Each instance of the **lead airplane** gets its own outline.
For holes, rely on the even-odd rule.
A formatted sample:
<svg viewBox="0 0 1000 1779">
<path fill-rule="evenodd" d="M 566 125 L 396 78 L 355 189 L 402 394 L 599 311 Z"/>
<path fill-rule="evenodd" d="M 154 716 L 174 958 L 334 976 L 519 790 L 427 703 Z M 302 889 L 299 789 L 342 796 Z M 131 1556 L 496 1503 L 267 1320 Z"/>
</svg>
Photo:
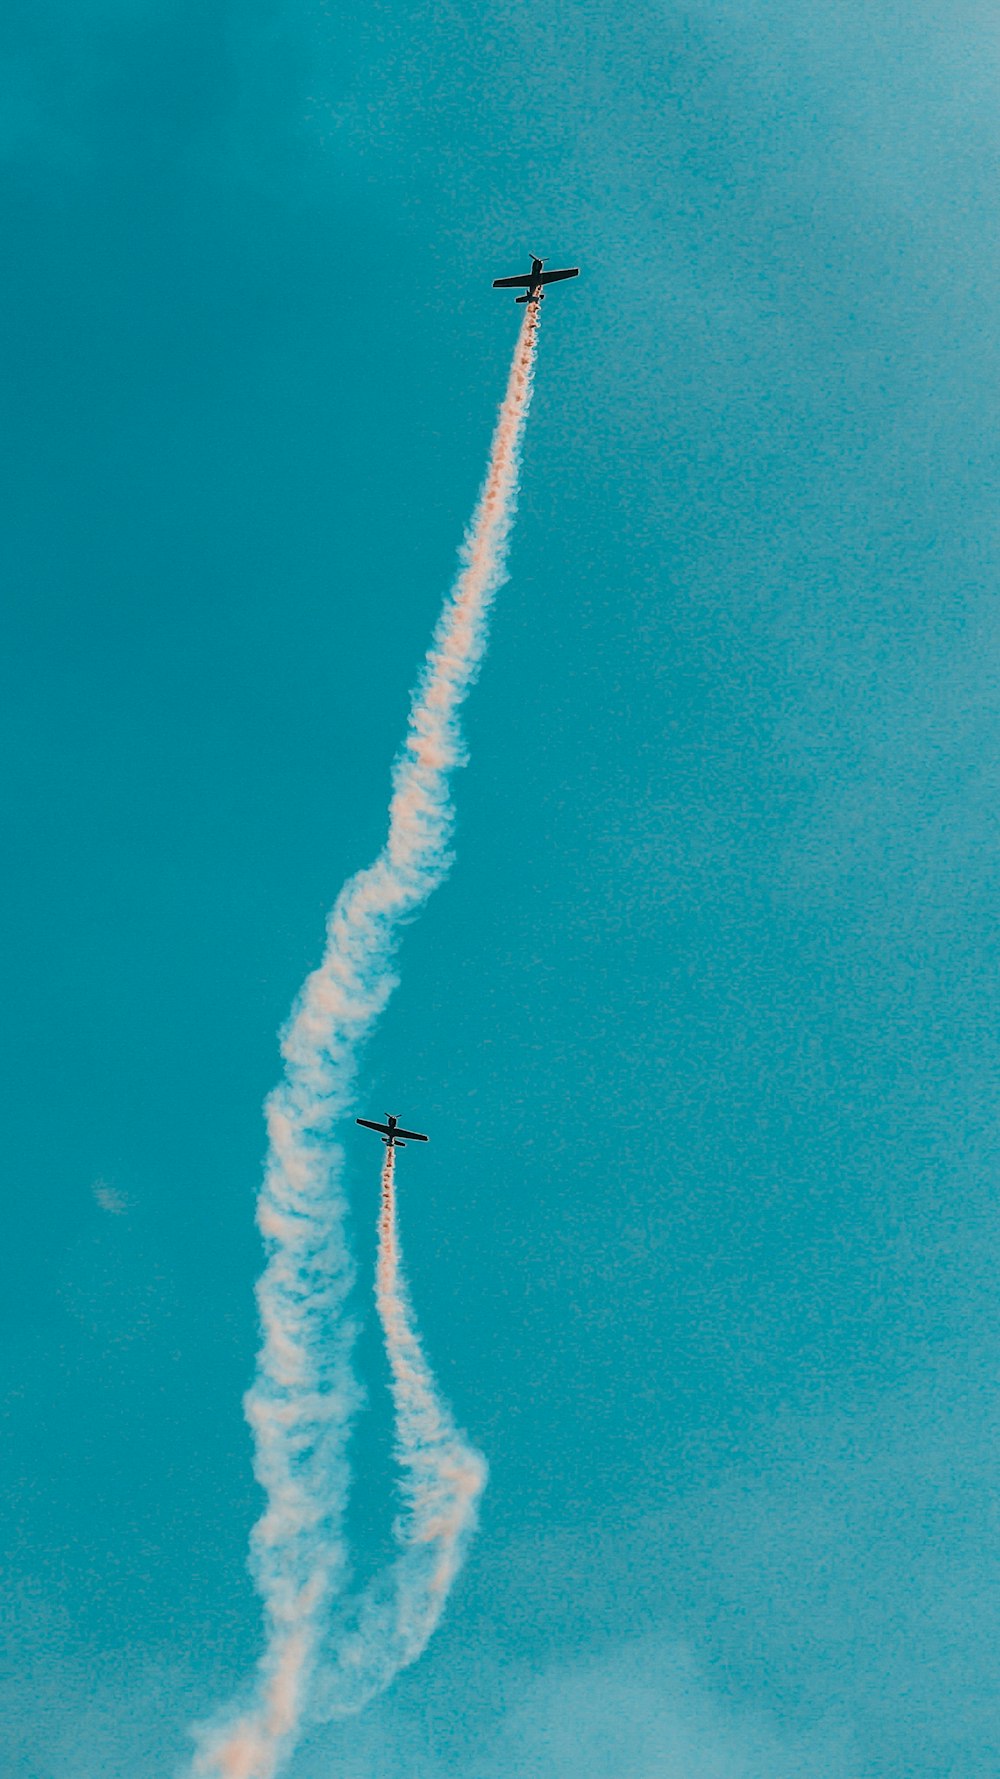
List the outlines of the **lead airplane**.
<svg viewBox="0 0 1000 1779">
<path fill-rule="evenodd" d="M 579 276 L 579 267 L 561 269 L 545 272 L 543 260 L 532 255 L 532 269 L 530 274 L 501 278 L 493 281 L 493 289 L 523 288 L 526 292 L 515 300 L 519 303 L 540 302 L 544 297 L 543 285 Z"/>
<path fill-rule="evenodd" d="M 403 1139 L 424 1142 L 429 1140 L 427 1136 L 416 1132 L 399 1128 L 397 1116 L 387 1114 L 387 1122 L 382 1124 L 361 1118 L 356 1119 L 356 1124 L 380 1133 L 384 1144 L 390 1148 L 407 1146 Z"/>
</svg>

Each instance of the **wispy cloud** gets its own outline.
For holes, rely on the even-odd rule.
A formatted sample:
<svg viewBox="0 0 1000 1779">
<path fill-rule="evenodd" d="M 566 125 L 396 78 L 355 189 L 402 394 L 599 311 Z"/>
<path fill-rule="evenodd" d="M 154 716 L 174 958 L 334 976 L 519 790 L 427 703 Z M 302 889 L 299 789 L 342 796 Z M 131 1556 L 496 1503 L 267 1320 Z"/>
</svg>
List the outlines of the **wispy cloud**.
<svg viewBox="0 0 1000 1779">
<path fill-rule="evenodd" d="M 565 1652 L 534 1668 L 523 1662 L 497 1668 L 491 1675 L 494 1708 L 485 1711 L 463 1697 L 457 1713 L 454 1695 L 449 1709 L 461 1719 L 461 1728 L 438 1740 L 428 1727 L 450 1717 L 444 1700 L 422 1697 L 416 1711 L 388 1699 L 373 1715 L 354 1724 L 350 1737 L 318 1738 L 302 1750 L 295 1769 L 302 1779 L 390 1779 L 468 1779 L 506 1779 L 544 1775 L 546 1779 L 857 1779 L 868 1770 L 844 1724 L 832 1716 L 807 1726 L 790 1724 L 765 1706 L 727 1698 L 725 1684 L 716 1684 L 683 1644 L 662 1628 L 576 1657 Z M 480 1645 L 476 1657 L 479 1670 L 493 1668 L 492 1652 Z"/>
<path fill-rule="evenodd" d="M 92 1184 L 91 1190 L 96 1203 L 103 1211 L 116 1216 L 124 1216 L 130 1208 L 130 1201 L 125 1193 L 102 1178 L 98 1178 Z"/>
</svg>

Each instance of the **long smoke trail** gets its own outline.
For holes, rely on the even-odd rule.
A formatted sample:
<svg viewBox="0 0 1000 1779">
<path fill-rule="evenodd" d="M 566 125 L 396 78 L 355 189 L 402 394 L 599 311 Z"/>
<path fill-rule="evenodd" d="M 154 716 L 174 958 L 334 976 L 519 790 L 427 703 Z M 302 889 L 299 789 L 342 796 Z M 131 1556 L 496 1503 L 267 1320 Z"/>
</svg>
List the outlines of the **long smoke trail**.
<svg viewBox="0 0 1000 1779">
<path fill-rule="evenodd" d="M 256 1289 L 263 1339 L 245 1409 L 255 1440 L 255 1472 L 267 1504 L 251 1535 L 251 1565 L 264 1605 L 266 1639 L 253 1697 L 246 1710 L 200 1732 L 196 1772 L 226 1779 L 273 1779 L 324 1695 L 323 1715 L 353 1708 L 338 1684 L 341 1661 L 324 1662 L 324 1639 L 347 1566 L 342 1524 L 348 1486 L 346 1442 L 360 1394 L 349 1362 L 353 1331 L 343 1306 L 354 1275 L 346 1244 L 342 1151 L 329 1132 L 350 1108 L 360 1052 L 395 985 L 393 963 L 402 929 L 448 872 L 453 815 L 449 792 L 450 773 L 464 759 L 458 715 L 483 659 L 491 603 L 506 577 L 507 546 L 515 509 L 520 449 L 531 393 L 539 307 L 529 302 L 525 310 L 479 502 L 461 552 L 462 567 L 444 605 L 412 702 L 405 744 L 394 766 L 387 839 L 377 859 L 345 884 L 328 918 L 325 956 L 301 989 L 282 1039 L 285 1076 L 266 1102 L 268 1153 L 256 1217 L 270 1256 Z M 390 1641 L 399 1660 L 373 1662 L 369 1644 L 386 1622 L 383 1610 L 371 1606 L 362 1623 L 363 1668 L 386 1684 L 401 1663 L 413 1659 L 433 1629 L 459 1561 L 484 1471 L 448 1546 L 411 1491 L 409 1521 L 414 1540 L 437 1552 L 426 1578 L 427 1604 L 418 1605 L 420 1567 L 404 1553 L 396 1572 L 398 1616 Z M 408 1409 L 400 1418 L 400 1449 L 408 1438 Z M 368 1682 L 355 1693 L 358 1706 L 375 1690 Z"/>
</svg>

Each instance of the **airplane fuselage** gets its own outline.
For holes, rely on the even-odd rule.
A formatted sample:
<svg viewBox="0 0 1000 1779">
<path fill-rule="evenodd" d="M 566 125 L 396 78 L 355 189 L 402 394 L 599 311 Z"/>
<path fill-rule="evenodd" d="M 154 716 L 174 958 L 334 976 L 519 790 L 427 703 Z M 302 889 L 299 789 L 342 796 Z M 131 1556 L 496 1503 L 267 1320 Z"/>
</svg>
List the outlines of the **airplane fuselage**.
<svg viewBox="0 0 1000 1779">
<path fill-rule="evenodd" d="M 542 284 L 543 261 L 533 257 L 529 286 L 526 295 L 515 300 L 522 302 L 539 302 L 544 300 L 545 293 Z"/>
</svg>

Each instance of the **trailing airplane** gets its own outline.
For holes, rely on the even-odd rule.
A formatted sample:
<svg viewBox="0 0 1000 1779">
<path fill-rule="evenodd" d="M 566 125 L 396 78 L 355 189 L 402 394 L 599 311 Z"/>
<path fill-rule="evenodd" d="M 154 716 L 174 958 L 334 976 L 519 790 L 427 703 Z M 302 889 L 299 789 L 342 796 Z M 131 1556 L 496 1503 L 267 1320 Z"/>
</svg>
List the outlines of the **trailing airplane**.
<svg viewBox="0 0 1000 1779">
<path fill-rule="evenodd" d="M 544 261 L 532 255 L 532 269 L 530 274 L 497 279 L 493 281 L 493 289 L 522 288 L 527 293 L 516 298 L 517 303 L 540 302 L 544 297 L 543 285 L 579 276 L 579 267 L 562 269 L 547 272 L 543 271 Z"/>
<path fill-rule="evenodd" d="M 382 1124 L 361 1118 L 356 1119 L 357 1124 L 381 1134 L 383 1143 L 390 1148 L 407 1146 L 403 1139 L 424 1142 L 429 1140 L 425 1134 L 398 1128 L 398 1118 L 393 1115 L 387 1115 L 387 1122 Z"/>
</svg>

